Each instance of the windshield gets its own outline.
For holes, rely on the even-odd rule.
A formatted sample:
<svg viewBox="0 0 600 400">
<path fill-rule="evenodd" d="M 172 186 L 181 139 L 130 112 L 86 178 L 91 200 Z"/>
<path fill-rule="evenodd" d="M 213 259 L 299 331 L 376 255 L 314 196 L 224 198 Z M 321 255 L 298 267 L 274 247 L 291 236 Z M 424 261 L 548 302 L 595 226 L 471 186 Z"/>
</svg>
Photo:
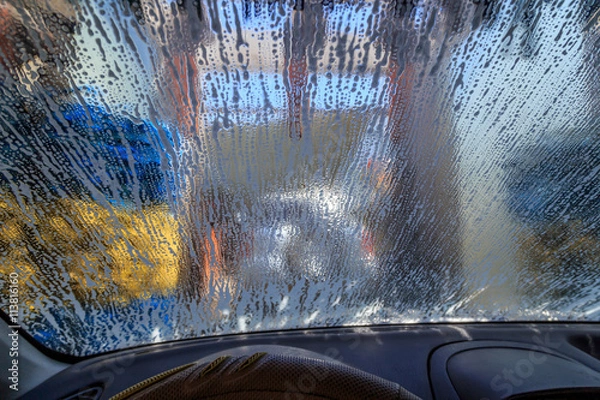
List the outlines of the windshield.
<svg viewBox="0 0 600 400">
<path fill-rule="evenodd" d="M 232 333 L 299 328 L 453 321 L 570 320 L 598 321 L 600 315 L 600 6 L 595 1 L 461 1 L 301 0 L 173 1 L 169 0 L 69 1 L 0 0 L 0 307 L 10 320 L 49 349 L 79 357 L 148 343 Z"/>
</svg>

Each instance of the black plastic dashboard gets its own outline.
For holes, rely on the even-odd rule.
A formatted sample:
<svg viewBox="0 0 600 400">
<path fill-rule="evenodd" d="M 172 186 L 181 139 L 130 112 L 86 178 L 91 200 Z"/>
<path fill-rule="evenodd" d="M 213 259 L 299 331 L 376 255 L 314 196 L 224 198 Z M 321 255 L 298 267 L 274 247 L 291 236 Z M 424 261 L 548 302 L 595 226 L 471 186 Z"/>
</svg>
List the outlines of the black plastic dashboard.
<svg viewBox="0 0 600 400">
<path fill-rule="evenodd" d="M 389 326 L 318 329 L 233 335 L 159 344 L 98 356 L 81 361 L 60 372 L 24 395 L 22 399 L 109 398 L 135 384 L 162 372 L 215 354 L 251 352 L 259 346 L 274 346 L 315 353 L 396 383 L 423 399 L 477 399 L 536 398 L 568 399 L 575 398 L 600 398 L 600 328 L 597 324 L 581 323 L 478 323 L 474 324 L 428 324 Z"/>
</svg>

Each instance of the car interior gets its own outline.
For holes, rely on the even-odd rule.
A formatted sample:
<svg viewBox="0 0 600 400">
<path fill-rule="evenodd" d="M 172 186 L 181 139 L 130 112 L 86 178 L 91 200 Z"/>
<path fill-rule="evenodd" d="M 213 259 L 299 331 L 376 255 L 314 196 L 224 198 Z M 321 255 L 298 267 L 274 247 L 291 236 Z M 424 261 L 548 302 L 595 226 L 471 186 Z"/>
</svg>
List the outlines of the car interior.
<svg viewBox="0 0 600 400">
<path fill-rule="evenodd" d="M 384 399 L 549 400 L 600 399 L 600 0 L 0 0 L 0 399 L 114 400 L 135 399 Z"/>
<path fill-rule="evenodd" d="M 405 399 L 595 399 L 600 395 L 600 335 L 594 323 L 484 323 L 426 324 L 315 329 L 231 335 L 157 344 L 81 359 L 51 353 L 23 339 L 19 342 L 21 380 L 18 399 L 88 399 L 173 398 L 181 399 L 276 398 L 348 399 L 352 398 Z M 2 334 L 2 352 L 9 352 L 10 341 Z M 12 396 L 5 388 L 2 396 Z M 3 323 L 4 332 L 9 332 L 7 324 Z M 3 370 L 9 369 L 5 360 Z"/>
</svg>

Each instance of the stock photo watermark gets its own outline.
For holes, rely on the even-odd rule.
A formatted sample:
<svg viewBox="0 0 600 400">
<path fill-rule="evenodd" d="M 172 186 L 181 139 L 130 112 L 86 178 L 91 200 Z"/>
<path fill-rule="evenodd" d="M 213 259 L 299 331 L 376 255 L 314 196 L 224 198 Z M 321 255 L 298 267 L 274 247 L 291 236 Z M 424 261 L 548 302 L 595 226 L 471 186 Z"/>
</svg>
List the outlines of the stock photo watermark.
<svg viewBox="0 0 600 400">
<path fill-rule="evenodd" d="M 532 336 L 532 340 L 535 344 L 528 352 L 526 357 L 519 359 L 512 365 L 503 368 L 503 370 L 493 377 L 490 383 L 490 387 L 495 393 L 502 393 L 502 397 L 507 397 L 513 394 L 514 390 L 524 384 L 524 382 L 533 376 L 536 371 L 536 367 L 545 363 L 551 353 L 562 345 L 560 341 L 553 342 L 550 338 L 548 332 L 545 336 L 539 335 Z"/>
<path fill-rule="evenodd" d="M 285 398 L 291 400 L 302 400 L 313 393 L 319 383 L 323 382 L 333 371 L 330 370 L 331 367 L 319 368 L 308 364 L 307 369 L 308 371 L 304 373 L 294 381 L 286 381 L 285 384 L 286 391 Z M 345 343 L 348 350 L 355 351 L 361 343 L 361 336 L 355 333 L 347 335 L 340 336 L 340 341 Z M 345 360 L 339 348 L 335 346 L 330 346 L 323 353 L 324 356 L 341 363 Z"/>
<path fill-rule="evenodd" d="M 8 354 L 10 361 L 10 366 L 8 369 L 8 374 L 9 388 L 14 391 L 19 391 L 19 332 L 20 328 L 19 321 L 19 278 L 17 272 L 13 272 L 9 274 L 8 284 L 9 300 L 9 310 L 8 314 L 9 318 L 9 328 L 10 332 L 8 333 L 10 344 Z"/>
</svg>

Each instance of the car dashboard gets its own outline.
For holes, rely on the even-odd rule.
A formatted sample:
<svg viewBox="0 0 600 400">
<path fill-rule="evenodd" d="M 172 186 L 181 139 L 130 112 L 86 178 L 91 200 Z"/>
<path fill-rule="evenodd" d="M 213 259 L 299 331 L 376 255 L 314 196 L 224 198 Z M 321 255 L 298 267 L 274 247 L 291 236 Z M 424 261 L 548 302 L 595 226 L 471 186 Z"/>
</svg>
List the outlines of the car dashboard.
<svg viewBox="0 0 600 400">
<path fill-rule="evenodd" d="M 249 358 L 256 354 L 295 355 L 302 359 L 319 359 L 344 365 L 399 385 L 413 395 L 423 399 L 565 399 L 598 398 L 600 394 L 600 333 L 595 323 L 503 323 L 448 323 L 349 327 L 297 330 L 229 335 L 150 345 L 95 356 L 73 363 L 22 395 L 21 399 L 109 399 L 139 383 L 178 367 L 201 360 L 218 360 L 224 356 L 241 356 Z M 327 384 L 328 377 L 309 367 L 290 384 L 296 390 L 287 394 L 289 398 L 309 398 L 317 383 Z M 144 398 L 143 393 L 137 393 L 133 398 Z"/>
</svg>

